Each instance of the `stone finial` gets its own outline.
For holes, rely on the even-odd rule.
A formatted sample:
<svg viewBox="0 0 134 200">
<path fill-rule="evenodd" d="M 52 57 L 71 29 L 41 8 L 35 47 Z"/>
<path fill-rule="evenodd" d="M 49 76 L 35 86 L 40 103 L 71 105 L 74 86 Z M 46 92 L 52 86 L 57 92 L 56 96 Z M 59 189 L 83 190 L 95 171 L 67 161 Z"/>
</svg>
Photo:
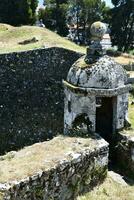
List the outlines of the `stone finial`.
<svg viewBox="0 0 134 200">
<path fill-rule="evenodd" d="M 98 21 L 98 22 L 93 23 L 91 26 L 90 31 L 93 37 L 97 39 L 97 40 L 102 39 L 102 38 L 106 32 L 107 29 L 105 24 L 101 22 Z"/>
<path fill-rule="evenodd" d="M 91 64 L 97 61 L 101 56 L 105 55 L 106 52 L 105 49 L 103 49 L 101 42 L 101 41 L 103 37 L 106 32 L 107 29 L 105 24 L 99 21 L 94 23 L 91 26 L 90 31 L 92 36 L 91 39 L 91 43 L 87 49 L 87 53 L 85 59 L 85 61 L 87 64 Z"/>
</svg>

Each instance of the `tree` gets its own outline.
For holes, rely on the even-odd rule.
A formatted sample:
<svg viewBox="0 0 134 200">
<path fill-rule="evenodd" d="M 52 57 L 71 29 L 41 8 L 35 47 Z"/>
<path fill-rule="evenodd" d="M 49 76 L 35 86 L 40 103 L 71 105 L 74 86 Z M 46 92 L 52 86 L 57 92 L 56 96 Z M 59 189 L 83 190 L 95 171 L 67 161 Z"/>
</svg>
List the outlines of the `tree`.
<svg viewBox="0 0 134 200">
<path fill-rule="evenodd" d="M 55 29 L 55 17 L 53 15 L 54 11 L 51 7 L 51 9 L 47 7 L 44 9 L 45 8 L 40 8 L 38 12 L 38 17 L 40 21 L 42 18 L 44 25 L 45 23 L 46 28 L 50 29 L 54 31 Z"/>
<path fill-rule="evenodd" d="M 45 0 L 44 3 L 44 5 L 47 7 L 43 10 L 45 11 L 41 10 L 39 12 L 39 16 L 40 20 L 42 17 L 44 24 L 45 24 L 47 28 L 57 31 L 57 33 L 63 36 L 66 36 L 68 31 L 66 23 L 66 14 L 68 5 L 67 2 L 69 0 Z"/>
<path fill-rule="evenodd" d="M 122 51 L 127 51 L 132 49 L 134 44 L 134 8 L 134 4 L 133 0 L 112 0 L 112 4 L 113 3 L 115 7 L 111 10 L 111 14 L 112 16 L 110 24 L 111 26 L 112 45 L 117 45 L 119 50 Z"/>
<path fill-rule="evenodd" d="M 75 21 L 75 22 L 77 26 L 77 35 L 79 39 L 79 28 L 80 26 L 83 27 L 84 31 L 85 31 L 85 35 L 90 35 L 89 28 L 93 22 L 97 21 L 99 20 L 104 21 L 104 15 L 106 19 L 106 16 L 108 12 L 109 8 L 107 7 L 106 6 L 105 2 L 104 2 L 100 0 L 69 0 L 70 6 L 70 10 L 69 19 L 70 21 L 70 15 L 72 15 L 72 20 Z"/>
<path fill-rule="evenodd" d="M 12 25 L 17 25 L 28 24 L 33 24 L 35 21 L 36 8 L 38 4 L 38 0 L 4 0 L 0 0 L 0 22 L 3 23 L 8 23 Z"/>
<path fill-rule="evenodd" d="M 30 7 L 32 11 L 32 24 L 34 24 L 36 20 L 36 11 L 38 4 L 38 0 L 31 0 L 31 4 Z"/>
</svg>

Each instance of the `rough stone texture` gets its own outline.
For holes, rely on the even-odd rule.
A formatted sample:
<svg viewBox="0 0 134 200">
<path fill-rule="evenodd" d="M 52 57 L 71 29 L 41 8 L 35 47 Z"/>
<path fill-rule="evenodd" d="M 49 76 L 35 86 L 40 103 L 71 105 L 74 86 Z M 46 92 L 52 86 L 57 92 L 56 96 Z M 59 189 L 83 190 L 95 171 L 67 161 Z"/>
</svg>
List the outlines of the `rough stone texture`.
<svg viewBox="0 0 134 200">
<path fill-rule="evenodd" d="M 105 24 L 99 21 L 95 22 L 91 25 L 90 31 L 92 35 L 92 36 L 102 39 L 102 38 L 106 32 L 107 30 L 107 28 Z"/>
<path fill-rule="evenodd" d="M 116 149 L 116 153 L 115 151 L 116 157 L 115 155 L 117 165 L 120 167 L 121 172 L 127 176 L 129 176 L 129 177 L 134 179 L 134 136 L 129 135 L 129 131 L 125 131 L 124 129 L 124 131 L 119 133 L 118 135 Z M 134 130 L 132 130 L 133 131 L 134 133 Z"/>
<path fill-rule="evenodd" d="M 63 200 L 74 200 L 78 195 L 91 190 L 94 186 L 98 184 L 104 180 L 107 174 L 108 156 L 108 144 L 102 139 L 96 136 L 94 139 L 90 139 L 74 138 L 70 139 L 70 146 L 72 146 L 71 152 L 69 147 L 65 153 L 62 160 L 56 160 L 55 165 L 46 170 L 38 172 L 35 174 L 22 180 L 14 181 L 9 182 L 0 184 L 0 191 L 3 195 L 3 200 Z M 63 138 L 58 137 L 58 142 L 61 140 L 63 143 Z M 68 140 L 65 136 L 64 142 Z M 45 151 L 44 153 L 44 160 L 45 158 Z M 57 141 L 55 137 L 55 142 Z M 59 154 L 61 152 L 56 152 Z"/>
<path fill-rule="evenodd" d="M 81 55 L 75 52 L 61 48 L 49 48 L 47 49 L 41 49 L 24 52 L 16 53 L 12 53 L 0 55 L 0 123 L 0 139 L 1 143 L 0 148 L 0 153 L 14 149 L 40 141 L 49 138 L 58 133 L 63 133 L 63 123 L 64 97 L 62 85 L 62 79 L 66 78 L 68 71 L 71 66 Z"/>
<path fill-rule="evenodd" d="M 91 39 L 91 43 L 90 44 L 88 49 L 87 47 L 87 53 L 85 59 L 84 59 L 87 64 L 91 64 L 99 60 L 99 58 L 106 54 L 106 51 L 101 42 L 101 41 L 103 37 L 106 32 L 107 28 L 105 24 L 99 21 L 94 23 L 93 23 L 90 28 L 91 35 L 92 35 Z"/>
</svg>

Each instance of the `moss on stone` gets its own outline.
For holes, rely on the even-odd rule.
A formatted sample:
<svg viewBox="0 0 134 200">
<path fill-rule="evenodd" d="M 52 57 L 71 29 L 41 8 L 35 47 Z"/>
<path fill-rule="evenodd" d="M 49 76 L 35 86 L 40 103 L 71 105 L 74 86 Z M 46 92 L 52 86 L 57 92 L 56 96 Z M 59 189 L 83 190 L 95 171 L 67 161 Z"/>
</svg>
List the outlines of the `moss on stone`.
<svg viewBox="0 0 134 200">
<path fill-rule="evenodd" d="M 76 66 L 74 67 L 85 69 L 85 68 L 89 68 L 92 67 L 92 64 L 87 64 L 84 59 L 85 59 L 85 56 L 81 57 L 79 60 L 78 58 L 78 62 L 77 60 L 74 65 Z"/>
<path fill-rule="evenodd" d="M 39 198 L 42 199 L 44 194 L 44 191 L 42 186 L 37 186 L 39 187 L 34 188 L 34 193 L 37 199 Z"/>
</svg>

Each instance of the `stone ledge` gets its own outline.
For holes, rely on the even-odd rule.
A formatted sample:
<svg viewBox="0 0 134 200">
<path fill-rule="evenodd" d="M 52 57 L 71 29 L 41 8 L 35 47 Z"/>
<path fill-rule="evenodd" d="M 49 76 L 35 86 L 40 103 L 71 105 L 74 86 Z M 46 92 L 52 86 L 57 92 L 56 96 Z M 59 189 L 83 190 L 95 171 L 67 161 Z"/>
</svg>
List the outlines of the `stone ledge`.
<svg viewBox="0 0 134 200">
<path fill-rule="evenodd" d="M 71 90 L 76 93 L 81 93 L 94 95 L 103 96 L 116 96 L 122 94 L 123 94 L 130 91 L 132 88 L 131 84 L 128 84 L 122 87 L 120 87 L 113 89 L 106 89 L 90 88 L 86 88 L 75 86 L 71 84 L 66 81 L 63 80 L 63 83 L 65 87 L 70 89 Z"/>
<path fill-rule="evenodd" d="M 6 177 L 7 181 L 2 181 L 2 173 L 0 176 L 0 194 L 3 195 L 2 199 L 7 200 L 25 200 L 44 199 L 67 200 L 71 200 L 75 199 L 77 195 L 81 194 L 90 190 L 96 185 L 103 181 L 106 176 L 107 172 L 108 158 L 108 143 L 102 139 L 97 137 L 94 139 L 89 138 L 87 139 L 68 137 L 59 136 L 50 141 L 33 145 L 25 148 L 18 152 L 16 152 L 13 158 L 6 161 L 8 165 L 3 169 L 3 173 L 8 174 L 8 169 L 10 173 L 10 178 Z M 39 153 L 39 157 L 37 161 L 38 165 L 35 170 L 29 174 L 28 173 L 22 174 L 24 166 L 26 171 L 28 167 L 32 167 L 36 161 L 35 160 Z M 19 173 L 23 177 L 19 178 L 18 176 L 15 180 L 14 174 L 18 172 L 18 166 L 19 168 Z M 15 158 L 18 163 L 22 158 L 22 162 L 19 166 L 19 163 L 15 165 Z M 3 159 L 0 163 L 0 170 L 2 170 L 2 162 L 6 162 Z M 42 152 L 38 150 L 42 147 Z M 31 155 L 31 161 L 28 159 Z M 14 173 L 12 169 L 16 169 Z M 27 163 L 25 165 L 24 161 Z M 42 162 L 44 159 L 44 163 Z"/>
</svg>

